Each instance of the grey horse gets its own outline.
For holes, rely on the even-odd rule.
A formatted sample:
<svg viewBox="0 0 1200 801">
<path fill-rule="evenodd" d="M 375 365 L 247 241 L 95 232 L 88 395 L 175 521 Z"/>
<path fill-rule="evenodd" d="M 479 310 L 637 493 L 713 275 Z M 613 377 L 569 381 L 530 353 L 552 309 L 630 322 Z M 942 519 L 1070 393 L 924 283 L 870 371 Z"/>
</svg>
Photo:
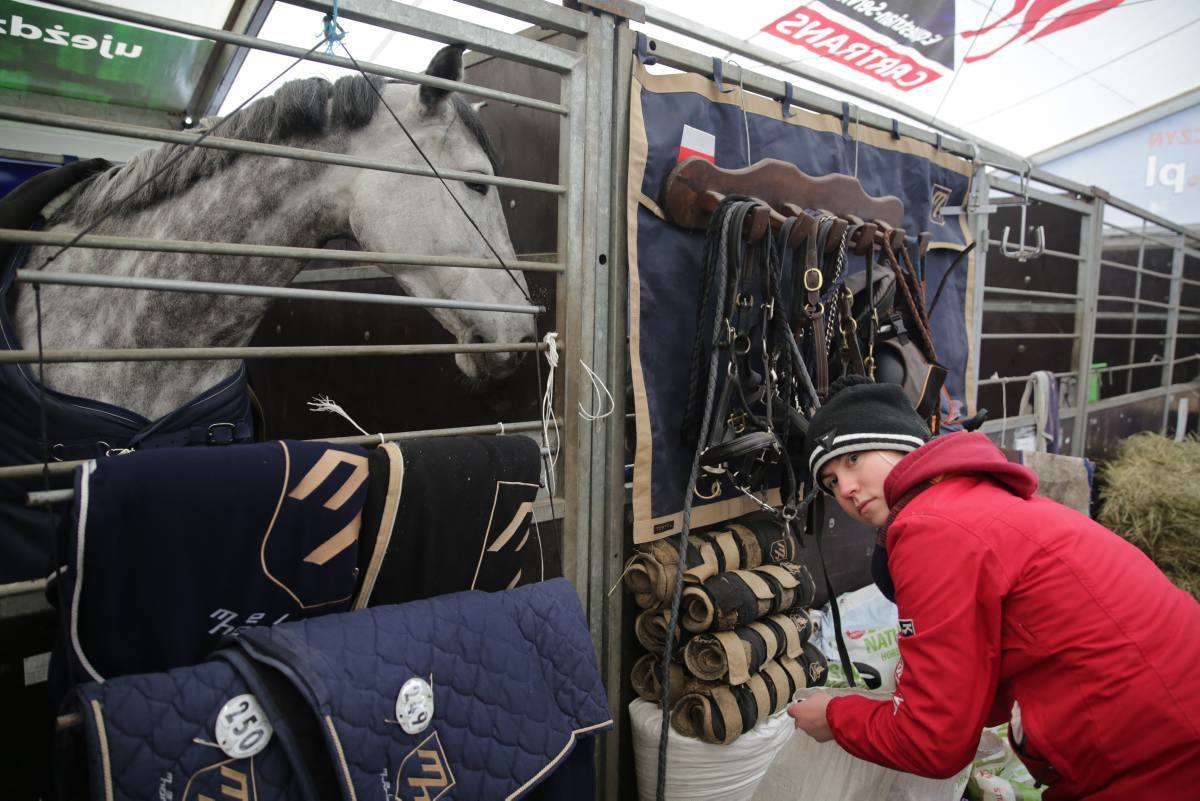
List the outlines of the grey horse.
<svg viewBox="0 0 1200 801">
<path fill-rule="evenodd" d="M 119 210 L 95 229 L 96 234 L 318 247 L 334 239 L 352 238 L 366 250 L 442 256 L 495 257 L 438 180 L 432 178 L 196 148 L 128 201 L 121 198 L 180 151 L 177 145 L 140 152 L 125 165 L 101 173 L 55 203 L 46 230 L 78 232 L 119 202 Z M 42 289 L 42 335 L 45 349 L 118 347 L 241 346 L 249 342 L 270 301 L 266 299 L 48 285 Z M 217 132 L 219 136 L 290 145 L 412 165 L 424 163 L 365 78 L 353 75 L 331 83 L 319 78 L 296 80 L 241 110 Z M 152 419 L 174 410 L 234 371 L 232 362 L 190 362 L 46 364 L 46 384 L 53 389 L 122 406 Z M 456 94 L 429 87 L 379 81 L 375 85 L 435 166 L 494 175 L 497 157 L 473 108 Z M 296 260 L 116 251 L 74 248 L 44 267 L 48 270 L 284 286 L 306 265 Z M 526 305 L 525 277 L 501 270 L 383 265 L 408 295 Z M 532 341 L 535 329 L 529 315 L 438 309 L 431 313 L 460 343 Z M 506 263 L 515 258 L 496 186 L 449 181 L 450 188 Z M 518 364 L 515 353 L 457 354 L 456 363 L 471 384 L 508 376 Z M 37 345 L 34 293 L 26 287 L 17 298 L 15 324 L 25 348 Z M 451 46 L 436 53 L 426 73 L 461 80 L 462 49 Z M 37 269 L 57 248 L 33 249 L 25 265 Z M 329 306 L 328 314 L 345 313 L 346 306 Z"/>
</svg>

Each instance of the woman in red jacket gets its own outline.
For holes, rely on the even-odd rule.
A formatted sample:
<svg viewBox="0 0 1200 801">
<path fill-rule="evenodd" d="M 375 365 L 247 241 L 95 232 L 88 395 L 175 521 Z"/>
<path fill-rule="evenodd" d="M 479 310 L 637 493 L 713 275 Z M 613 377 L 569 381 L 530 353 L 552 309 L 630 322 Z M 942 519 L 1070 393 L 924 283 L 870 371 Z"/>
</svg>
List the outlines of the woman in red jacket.
<svg viewBox="0 0 1200 801">
<path fill-rule="evenodd" d="M 933 439 L 898 386 L 864 381 L 843 386 L 813 418 L 805 444 L 810 470 L 850 517 L 880 528 L 873 568 L 877 585 L 898 605 L 900 624 L 896 689 L 890 702 L 817 693 L 788 709 L 799 727 L 820 741 L 833 739 L 854 756 L 901 771 L 937 778 L 951 777 L 973 760 L 982 727 L 1009 722 L 1014 747 L 1035 778 L 1048 786 L 1044 800 L 1200 799 L 1200 603 L 1176 587 L 1135 547 L 1083 515 L 1035 494 L 1037 482 L 1031 470 L 1011 464 L 983 434 L 960 432 Z"/>
</svg>

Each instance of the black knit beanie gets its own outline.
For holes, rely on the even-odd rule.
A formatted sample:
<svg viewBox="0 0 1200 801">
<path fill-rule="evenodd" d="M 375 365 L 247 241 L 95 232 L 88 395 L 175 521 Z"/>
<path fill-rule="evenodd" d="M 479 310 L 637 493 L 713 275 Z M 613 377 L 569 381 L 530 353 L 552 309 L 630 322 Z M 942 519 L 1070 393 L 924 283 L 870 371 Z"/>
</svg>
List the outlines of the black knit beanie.
<svg viewBox="0 0 1200 801">
<path fill-rule="evenodd" d="M 863 376 L 845 376 L 832 384 L 829 400 L 812 416 L 804 444 L 804 453 L 809 474 L 815 482 L 821 468 L 832 459 L 848 453 L 875 450 L 890 450 L 908 453 L 915 450 L 931 438 L 929 428 L 917 413 L 900 385 L 891 383 L 876 383 Z"/>
</svg>

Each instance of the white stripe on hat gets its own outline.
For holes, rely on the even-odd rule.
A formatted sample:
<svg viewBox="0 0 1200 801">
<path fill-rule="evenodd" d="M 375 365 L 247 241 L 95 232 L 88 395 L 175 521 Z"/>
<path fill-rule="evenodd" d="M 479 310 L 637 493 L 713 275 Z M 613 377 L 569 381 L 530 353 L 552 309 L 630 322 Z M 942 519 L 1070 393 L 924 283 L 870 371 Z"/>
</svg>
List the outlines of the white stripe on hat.
<svg viewBox="0 0 1200 801">
<path fill-rule="evenodd" d="M 840 440 L 845 440 L 826 453 L 822 445 L 815 446 L 809 458 L 810 472 L 816 479 L 821 467 L 832 459 L 844 454 L 869 450 L 894 450 L 902 452 L 909 452 L 918 448 L 926 442 L 920 438 L 910 435 L 878 433 L 880 434 L 857 434 L 835 437 L 835 444 Z"/>
<path fill-rule="evenodd" d="M 833 445 L 859 440 L 868 441 L 875 441 L 886 440 L 890 442 L 900 442 L 909 443 L 919 448 L 926 441 L 916 436 L 899 434 L 867 433 L 840 435 L 834 438 Z M 814 459 L 825 451 L 824 445 L 817 443 L 810 455 L 809 461 L 811 466 Z"/>
<path fill-rule="evenodd" d="M 857 434 L 847 434 L 834 437 L 833 442 L 836 445 L 843 442 L 858 440 L 883 438 L 905 440 L 913 443 L 918 446 L 922 445 L 926 441 L 916 436 L 899 434 L 886 434 L 861 433 Z"/>
</svg>

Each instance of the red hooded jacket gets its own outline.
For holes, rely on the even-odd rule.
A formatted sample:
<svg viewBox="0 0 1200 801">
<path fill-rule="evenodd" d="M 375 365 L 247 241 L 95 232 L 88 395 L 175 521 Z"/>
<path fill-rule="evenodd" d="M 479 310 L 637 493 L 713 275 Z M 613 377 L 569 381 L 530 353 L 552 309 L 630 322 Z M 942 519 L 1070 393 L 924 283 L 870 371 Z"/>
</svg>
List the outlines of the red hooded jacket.
<svg viewBox="0 0 1200 801">
<path fill-rule="evenodd" d="M 888 559 L 901 621 L 897 688 L 890 703 L 845 695 L 829 703 L 826 716 L 838 743 L 854 756 L 910 773 L 939 778 L 953 776 L 973 759 L 982 727 L 1007 722 L 1016 700 L 1024 733 L 1022 758 L 1036 778 L 1049 785 L 1044 801 L 1153 799 L 1160 801 L 1200 798 L 1200 604 L 1172 584 L 1141 551 L 1087 517 L 1034 493 L 1038 482 L 1030 470 L 1009 462 L 983 434 L 963 432 L 940 437 L 905 456 L 888 475 L 884 490 L 890 507 L 919 484 L 937 479 L 902 508 L 886 531 Z"/>
</svg>

